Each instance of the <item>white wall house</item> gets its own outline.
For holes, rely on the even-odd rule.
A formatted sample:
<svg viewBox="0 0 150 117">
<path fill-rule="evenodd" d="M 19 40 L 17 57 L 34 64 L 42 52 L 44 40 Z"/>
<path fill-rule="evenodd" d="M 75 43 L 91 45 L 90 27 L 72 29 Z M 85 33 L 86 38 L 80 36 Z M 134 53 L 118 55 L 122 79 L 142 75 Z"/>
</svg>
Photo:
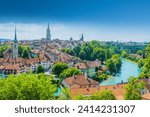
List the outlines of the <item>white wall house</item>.
<svg viewBox="0 0 150 117">
<path fill-rule="evenodd" d="M 51 62 L 49 61 L 45 61 L 41 62 L 42 67 L 43 65 L 44 70 L 48 70 L 47 69 L 51 68 Z"/>
</svg>

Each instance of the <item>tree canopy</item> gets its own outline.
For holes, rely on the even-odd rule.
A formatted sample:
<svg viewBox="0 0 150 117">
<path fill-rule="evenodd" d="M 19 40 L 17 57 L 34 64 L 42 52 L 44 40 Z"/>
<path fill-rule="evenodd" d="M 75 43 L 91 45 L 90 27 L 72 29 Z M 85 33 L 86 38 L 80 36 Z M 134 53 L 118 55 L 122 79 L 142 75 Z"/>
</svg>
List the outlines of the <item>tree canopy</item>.
<svg viewBox="0 0 150 117">
<path fill-rule="evenodd" d="M 116 98 L 114 94 L 113 95 L 112 91 L 108 90 L 102 90 L 104 91 L 100 91 L 99 93 L 91 95 L 92 96 L 87 96 L 79 95 L 75 98 L 78 100 L 116 100 Z"/>
<path fill-rule="evenodd" d="M 62 49 L 61 51 L 71 55 L 74 56 L 75 56 L 75 54 L 74 50 L 67 48 Z"/>
<path fill-rule="evenodd" d="M 64 70 L 68 68 L 68 65 L 65 63 L 60 62 L 56 63 L 54 66 L 53 64 L 52 71 L 54 74 L 59 76 Z"/>
<path fill-rule="evenodd" d="M 113 58 L 111 58 L 106 61 L 106 65 L 109 70 L 111 74 L 116 73 L 120 70 L 122 63 L 121 59 L 119 55 L 116 54 L 111 57 Z"/>
<path fill-rule="evenodd" d="M 8 78 L 4 79 L 0 79 L 0 100 L 45 100 L 54 99 L 54 93 L 56 92 L 57 88 L 55 84 L 52 84 L 51 79 L 47 76 L 43 74 L 21 74 L 17 76 L 11 75 Z"/>
<path fill-rule="evenodd" d="M 140 100 L 141 98 L 141 91 L 144 87 L 144 83 L 143 82 L 139 82 L 139 80 L 138 79 L 134 77 L 130 77 L 127 85 L 126 86 L 126 92 L 124 96 L 125 99 L 128 100 Z"/>
<path fill-rule="evenodd" d="M 113 47 L 108 47 L 103 44 L 102 45 L 99 41 L 95 41 L 95 40 L 93 41 L 84 43 L 84 44 L 76 46 L 73 50 L 68 49 L 64 51 L 69 51 L 65 53 L 67 53 L 71 55 L 76 55 L 74 56 L 80 57 L 80 59 L 84 60 L 88 60 L 92 61 L 98 59 L 102 61 L 102 62 L 111 57 L 114 53 L 120 51 L 117 48 Z"/>
<path fill-rule="evenodd" d="M 60 74 L 60 78 L 70 77 L 71 76 L 76 75 L 81 73 L 82 72 L 78 69 L 73 67 L 74 68 L 69 68 L 65 70 Z"/>
<path fill-rule="evenodd" d="M 36 68 L 36 73 L 39 74 L 40 73 L 44 73 L 44 69 L 42 65 L 38 65 L 37 70 Z"/>
<path fill-rule="evenodd" d="M 141 70 L 141 74 L 140 72 L 139 78 L 146 78 L 150 77 L 150 44 L 146 47 L 145 51 L 146 53 L 146 57 L 143 59 L 139 60 L 138 64 L 141 68 L 142 66 Z"/>
<path fill-rule="evenodd" d="M 18 48 L 18 52 L 20 57 L 27 58 L 31 57 L 30 56 L 30 54 L 31 48 L 28 46 L 23 46 L 19 45 Z"/>
<path fill-rule="evenodd" d="M 8 49 L 10 45 L 3 45 L 1 46 L 0 47 L 0 58 L 4 57 L 3 56 L 3 52 L 7 50 Z"/>
</svg>

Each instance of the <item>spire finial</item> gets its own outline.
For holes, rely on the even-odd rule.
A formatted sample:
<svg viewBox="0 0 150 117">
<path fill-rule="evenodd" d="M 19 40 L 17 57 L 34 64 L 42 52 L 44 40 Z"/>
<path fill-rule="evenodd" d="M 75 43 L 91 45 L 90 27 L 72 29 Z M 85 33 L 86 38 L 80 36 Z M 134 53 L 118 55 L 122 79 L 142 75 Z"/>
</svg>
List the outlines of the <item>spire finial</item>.
<svg viewBox="0 0 150 117">
<path fill-rule="evenodd" d="M 17 35 L 16 26 L 16 22 L 15 25 L 15 34 L 14 41 L 17 41 Z"/>
</svg>

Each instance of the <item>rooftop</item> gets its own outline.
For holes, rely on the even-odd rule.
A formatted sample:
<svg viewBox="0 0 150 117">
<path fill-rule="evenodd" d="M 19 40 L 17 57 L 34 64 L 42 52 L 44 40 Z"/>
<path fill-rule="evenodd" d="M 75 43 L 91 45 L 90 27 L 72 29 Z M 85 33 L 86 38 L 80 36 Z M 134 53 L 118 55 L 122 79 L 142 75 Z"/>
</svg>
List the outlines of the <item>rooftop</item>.
<svg viewBox="0 0 150 117">
<path fill-rule="evenodd" d="M 99 85 L 99 83 L 98 82 L 87 77 L 86 79 L 86 76 L 82 75 L 77 75 L 75 76 L 69 77 L 64 80 L 64 82 L 70 86 L 70 88 L 74 88 L 72 89 L 77 88 L 81 88 L 81 87 L 86 85 L 90 86 L 95 85 Z"/>
</svg>

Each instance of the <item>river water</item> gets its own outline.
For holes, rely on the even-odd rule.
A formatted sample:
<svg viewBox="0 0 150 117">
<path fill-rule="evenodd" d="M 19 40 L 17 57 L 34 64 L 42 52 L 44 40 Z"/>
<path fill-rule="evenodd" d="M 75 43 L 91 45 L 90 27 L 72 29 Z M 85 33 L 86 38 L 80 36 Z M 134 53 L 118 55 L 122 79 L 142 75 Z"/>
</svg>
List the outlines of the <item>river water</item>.
<svg viewBox="0 0 150 117">
<path fill-rule="evenodd" d="M 138 76 L 140 72 L 140 68 L 138 68 L 138 65 L 132 62 L 125 60 L 127 59 L 122 59 L 122 66 L 120 72 L 115 75 L 116 76 L 113 76 L 110 78 L 100 83 L 100 85 L 104 86 L 105 85 L 114 85 L 118 83 L 121 83 L 123 81 L 124 82 L 128 82 L 128 78 L 131 76 L 137 77 Z"/>
</svg>

